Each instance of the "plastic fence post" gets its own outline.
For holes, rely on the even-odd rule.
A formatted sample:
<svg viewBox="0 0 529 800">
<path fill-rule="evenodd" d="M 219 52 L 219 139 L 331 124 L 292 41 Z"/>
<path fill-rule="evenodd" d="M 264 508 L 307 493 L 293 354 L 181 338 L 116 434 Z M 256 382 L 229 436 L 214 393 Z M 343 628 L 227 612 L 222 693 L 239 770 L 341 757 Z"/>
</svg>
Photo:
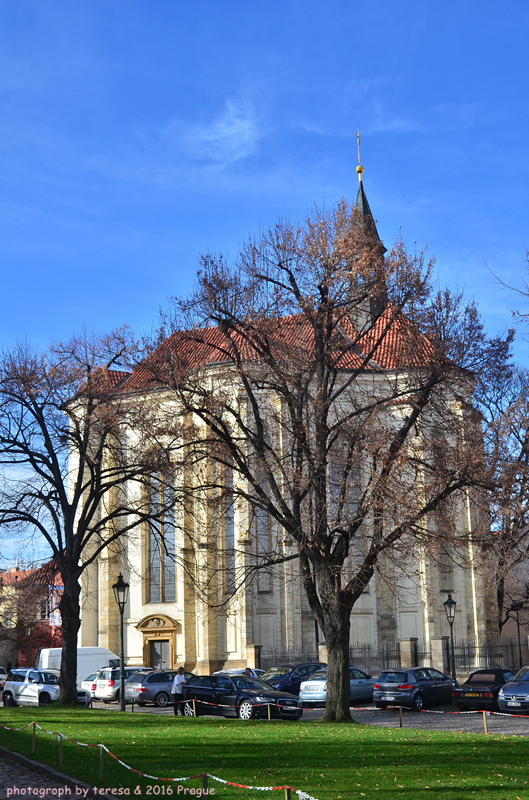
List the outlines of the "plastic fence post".
<svg viewBox="0 0 529 800">
<path fill-rule="evenodd" d="M 100 744 L 99 748 L 100 752 L 99 763 L 99 782 L 101 783 L 103 779 L 104 757 L 104 751 L 102 746 Z"/>
<path fill-rule="evenodd" d="M 486 716 L 487 712 L 485 711 L 483 711 L 483 716 L 484 730 L 486 735 L 488 735 L 488 730 Z"/>
<path fill-rule="evenodd" d="M 195 698 L 193 698 L 193 716 L 196 717 L 196 713 Z"/>
<path fill-rule="evenodd" d="M 270 704 L 269 702 L 267 707 L 268 709 L 268 721 L 272 720 L 271 719 Z"/>
<path fill-rule="evenodd" d="M 207 797 L 208 793 L 208 778 L 207 774 L 203 774 L 202 777 L 202 790 L 203 788 L 202 795 Z"/>
<path fill-rule="evenodd" d="M 134 707 L 135 701 L 133 697 L 131 707 L 131 711 L 133 714 L 134 710 Z"/>
<path fill-rule="evenodd" d="M 285 787 L 285 800 L 291 800 L 291 791 L 290 787 Z"/>
<path fill-rule="evenodd" d="M 33 722 L 32 739 L 31 752 L 32 756 L 35 752 L 36 729 L 36 722 Z"/>
<path fill-rule="evenodd" d="M 58 734 L 58 747 L 59 763 L 59 767 L 61 770 L 63 764 L 62 743 L 62 738 L 61 734 Z"/>
<path fill-rule="evenodd" d="M 403 715 L 402 706 L 399 706 L 399 727 L 402 728 L 403 726 Z"/>
</svg>

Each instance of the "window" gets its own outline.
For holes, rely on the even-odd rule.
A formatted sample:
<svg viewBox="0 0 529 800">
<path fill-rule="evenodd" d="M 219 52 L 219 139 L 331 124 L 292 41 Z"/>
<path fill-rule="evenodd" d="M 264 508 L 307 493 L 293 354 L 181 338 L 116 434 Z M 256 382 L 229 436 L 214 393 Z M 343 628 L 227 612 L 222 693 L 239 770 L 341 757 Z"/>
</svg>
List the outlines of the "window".
<svg viewBox="0 0 529 800">
<path fill-rule="evenodd" d="M 174 493 L 171 476 L 159 473 L 151 478 L 150 487 L 150 510 L 152 518 L 149 524 L 148 545 L 148 563 L 149 585 L 148 602 L 176 602 L 176 574 L 175 561 L 176 557 Z"/>
<path fill-rule="evenodd" d="M 225 554 L 225 589 L 227 593 L 235 591 L 235 525 L 234 508 L 233 485 L 233 471 L 230 467 L 226 467 L 226 474 L 225 513 L 224 515 L 225 525 L 225 540 L 224 544 Z"/>
</svg>

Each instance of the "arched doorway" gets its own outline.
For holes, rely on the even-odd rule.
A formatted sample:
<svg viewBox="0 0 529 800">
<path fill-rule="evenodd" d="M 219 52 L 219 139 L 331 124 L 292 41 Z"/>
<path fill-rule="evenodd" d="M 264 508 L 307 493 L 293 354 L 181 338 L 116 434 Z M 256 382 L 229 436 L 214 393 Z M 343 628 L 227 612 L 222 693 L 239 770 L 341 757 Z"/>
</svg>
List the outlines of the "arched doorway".
<svg viewBox="0 0 529 800">
<path fill-rule="evenodd" d="M 143 664 L 158 669 L 165 669 L 174 668 L 176 661 L 176 634 L 182 630 L 179 623 L 164 615 L 151 615 L 141 620 L 136 627 L 143 635 Z"/>
</svg>

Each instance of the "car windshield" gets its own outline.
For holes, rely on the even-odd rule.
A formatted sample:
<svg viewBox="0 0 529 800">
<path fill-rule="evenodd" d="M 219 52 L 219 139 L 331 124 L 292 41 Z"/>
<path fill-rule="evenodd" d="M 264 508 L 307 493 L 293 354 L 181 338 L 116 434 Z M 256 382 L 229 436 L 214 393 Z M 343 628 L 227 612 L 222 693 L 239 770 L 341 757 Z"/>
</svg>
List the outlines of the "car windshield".
<svg viewBox="0 0 529 800">
<path fill-rule="evenodd" d="M 232 679 L 239 689 L 243 689 L 261 691 L 270 691 L 270 686 L 262 680 L 251 677 L 245 676 L 235 676 L 237 677 L 232 677 Z"/>
<path fill-rule="evenodd" d="M 529 667 L 526 666 L 521 669 L 514 677 L 514 681 L 529 681 Z"/>
<path fill-rule="evenodd" d="M 291 666 L 280 666 L 276 667 L 272 667 L 261 676 L 263 680 L 268 681 L 275 679 L 281 678 L 289 674 L 292 669 Z"/>
<path fill-rule="evenodd" d="M 407 673 L 401 672 L 382 672 L 378 680 L 379 683 L 405 683 L 408 681 L 408 677 Z"/>
</svg>

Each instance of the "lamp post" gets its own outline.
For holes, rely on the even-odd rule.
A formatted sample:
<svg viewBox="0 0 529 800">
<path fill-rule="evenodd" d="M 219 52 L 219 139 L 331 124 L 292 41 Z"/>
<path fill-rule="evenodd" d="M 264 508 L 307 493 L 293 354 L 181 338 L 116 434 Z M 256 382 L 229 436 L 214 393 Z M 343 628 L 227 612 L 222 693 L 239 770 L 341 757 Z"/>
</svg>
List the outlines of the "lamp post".
<svg viewBox="0 0 529 800">
<path fill-rule="evenodd" d="M 443 603 L 450 628 L 451 652 L 451 667 L 452 679 L 455 685 L 456 678 L 455 665 L 455 657 L 453 633 L 453 626 L 455 618 L 456 601 L 452 598 L 450 590 L 448 592 L 448 596 L 445 602 Z"/>
<path fill-rule="evenodd" d="M 124 633 L 123 618 L 125 605 L 128 599 L 129 585 L 124 580 L 120 572 L 117 582 L 112 586 L 120 614 L 120 690 L 119 694 L 120 698 L 120 711 L 125 711 L 124 682 Z"/>
<path fill-rule="evenodd" d="M 522 653 L 520 633 L 519 612 L 524 606 L 524 600 L 520 601 L 511 603 L 511 611 L 516 611 L 517 633 L 518 644 L 519 662 L 520 669 L 524 666 L 523 662 Z"/>
</svg>

